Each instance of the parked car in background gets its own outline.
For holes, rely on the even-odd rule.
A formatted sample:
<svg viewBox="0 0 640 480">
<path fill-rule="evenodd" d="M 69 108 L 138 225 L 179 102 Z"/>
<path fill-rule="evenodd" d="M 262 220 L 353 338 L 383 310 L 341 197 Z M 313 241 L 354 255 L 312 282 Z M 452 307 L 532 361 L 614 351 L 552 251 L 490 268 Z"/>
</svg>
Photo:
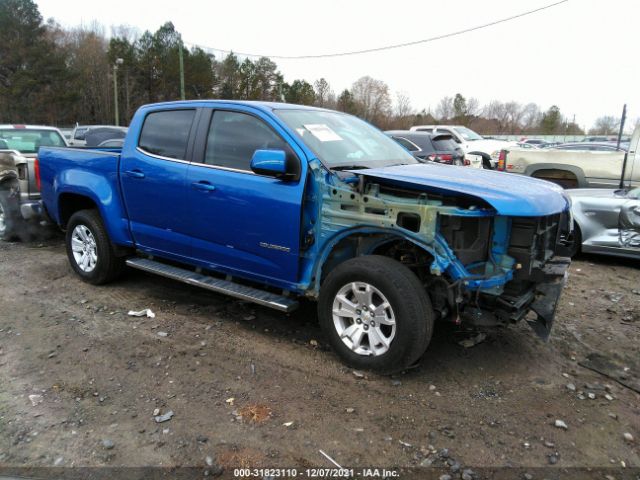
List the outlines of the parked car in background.
<svg viewBox="0 0 640 480">
<path fill-rule="evenodd" d="M 604 142 L 615 141 L 616 139 L 615 137 L 609 136 L 588 136 L 584 138 L 583 137 L 582 142 Z"/>
<path fill-rule="evenodd" d="M 530 145 L 535 146 L 539 148 L 545 147 L 548 143 L 548 142 L 542 139 L 528 138 L 522 138 L 518 143 L 518 145 Z"/>
<path fill-rule="evenodd" d="M 110 140 L 106 140 L 102 142 L 97 146 L 100 148 L 122 148 L 124 144 L 124 139 L 112 139 Z"/>
<path fill-rule="evenodd" d="M 451 135 L 455 142 L 459 144 L 465 153 L 467 153 L 481 156 L 483 160 L 483 167 L 486 169 L 495 169 L 501 149 L 514 145 L 514 142 L 509 142 L 500 140 L 486 139 L 472 130 L 464 126 L 442 125 L 419 125 L 411 127 L 410 131 L 433 133 L 446 133 Z"/>
<path fill-rule="evenodd" d="M 113 129 L 122 131 L 126 133 L 126 127 L 122 127 L 110 125 L 77 125 L 73 130 L 70 141 L 69 140 L 69 145 L 74 146 L 86 146 L 86 134 L 90 129 L 105 128 Z M 97 146 L 97 142 L 96 144 L 92 146 Z"/>
<path fill-rule="evenodd" d="M 385 133 L 406 149 L 419 160 L 428 161 L 450 165 L 465 166 L 465 155 L 463 150 L 457 144 L 449 134 L 431 134 L 423 132 L 414 132 L 403 130 L 385 131 Z"/>
<path fill-rule="evenodd" d="M 625 171 L 625 183 L 631 187 L 640 186 L 640 156 L 637 151 L 638 140 L 640 135 L 640 126 L 635 131 L 627 153 L 623 148 L 617 149 L 615 145 L 587 142 L 582 142 L 560 145 L 552 148 L 536 149 L 526 149 L 515 147 L 503 150 L 500 155 L 497 169 L 547 180 L 568 188 L 619 188 L 625 155 L 627 155 L 627 165 Z"/>
<path fill-rule="evenodd" d="M 623 144 L 619 147 L 617 147 L 616 143 L 608 142 L 571 142 L 569 143 L 563 143 L 549 147 L 549 149 L 556 150 L 588 151 L 626 151 L 628 144 Z"/>
<path fill-rule="evenodd" d="M 536 144 L 528 143 L 518 142 L 513 146 L 516 147 L 524 149 L 538 149 L 542 148 L 540 145 Z"/>
<path fill-rule="evenodd" d="M 417 363 L 428 347 L 435 321 L 490 327 L 507 326 L 525 318 L 539 336 L 548 339 L 570 259 L 562 257 L 555 241 L 569 228 L 569 201 L 558 186 L 535 179 L 420 162 L 397 143 L 366 122 L 344 113 L 297 105 L 224 100 L 173 102 L 142 106 L 134 116 L 121 153 L 88 149 L 43 148 L 40 152 L 43 202 L 52 220 L 66 230 L 66 247 L 71 267 L 83 281 L 100 285 L 116 278 L 127 266 L 287 312 L 297 308 L 300 298 L 317 299 L 320 324 L 337 354 L 349 365 L 385 373 L 397 372 Z"/>
<path fill-rule="evenodd" d="M 74 128 L 60 128 L 59 126 L 59 130 L 62 134 L 67 142 L 68 142 L 71 140 L 73 133 Z"/>
<path fill-rule="evenodd" d="M 572 214 L 574 223 L 572 256 L 580 252 L 602 254 L 640 259 L 640 186 L 632 189 L 580 189 L 568 190 L 567 194 L 572 200 Z"/>
<path fill-rule="evenodd" d="M 56 128 L 44 126 L 20 125 L 0 125 L 0 239 L 9 240 L 19 237 L 25 239 L 32 234 L 34 229 L 42 218 L 42 210 L 40 202 L 40 188 L 39 171 L 37 157 L 38 150 L 41 146 L 66 147 L 67 143 L 60 131 Z"/>
<path fill-rule="evenodd" d="M 118 140 L 122 142 L 126 135 L 127 129 L 120 127 L 92 127 L 85 132 L 85 147 L 96 147 L 107 141 L 114 140 Z"/>
</svg>

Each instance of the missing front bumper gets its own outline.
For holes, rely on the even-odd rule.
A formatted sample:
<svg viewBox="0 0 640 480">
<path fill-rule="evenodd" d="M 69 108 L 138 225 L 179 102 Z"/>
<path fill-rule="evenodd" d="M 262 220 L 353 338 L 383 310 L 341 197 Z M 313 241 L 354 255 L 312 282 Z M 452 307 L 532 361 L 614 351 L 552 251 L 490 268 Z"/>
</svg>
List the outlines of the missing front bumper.
<svg viewBox="0 0 640 480">
<path fill-rule="evenodd" d="M 548 261 L 543 269 L 544 277 L 542 282 L 537 285 L 535 295 L 535 300 L 531 303 L 530 308 L 536 314 L 536 318 L 532 320 L 528 320 L 528 323 L 537 335 L 544 340 L 548 340 L 554 320 L 560 297 L 568 276 L 567 271 L 571 261 L 569 257 L 554 257 Z"/>
</svg>

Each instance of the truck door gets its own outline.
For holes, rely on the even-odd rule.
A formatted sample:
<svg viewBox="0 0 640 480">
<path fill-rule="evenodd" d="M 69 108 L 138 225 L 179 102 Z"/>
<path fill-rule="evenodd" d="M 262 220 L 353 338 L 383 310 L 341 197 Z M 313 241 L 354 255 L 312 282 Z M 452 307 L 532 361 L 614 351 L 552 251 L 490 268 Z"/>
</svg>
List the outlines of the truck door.
<svg viewBox="0 0 640 480">
<path fill-rule="evenodd" d="M 259 149 L 284 150 L 299 162 L 303 154 L 285 141 L 279 127 L 270 125 L 260 112 L 236 107 L 232 109 L 204 109 L 194 152 L 193 162 L 189 167 L 187 178 L 189 210 L 188 234 L 191 238 L 193 257 L 213 268 L 256 278 L 269 278 L 283 285 L 297 282 L 300 245 L 301 206 L 304 187 L 304 170 L 298 181 L 287 181 L 255 174 L 251 171 L 250 164 L 254 152 Z"/>
<path fill-rule="evenodd" d="M 122 190 L 130 222 L 130 228 L 136 244 L 142 251 L 180 258 L 190 256 L 190 240 L 185 234 L 187 221 L 187 190 L 185 186 L 186 180 L 191 132 L 196 114 L 196 109 L 179 110 L 153 111 L 145 117 L 136 149 L 123 152 L 120 168 Z"/>
</svg>

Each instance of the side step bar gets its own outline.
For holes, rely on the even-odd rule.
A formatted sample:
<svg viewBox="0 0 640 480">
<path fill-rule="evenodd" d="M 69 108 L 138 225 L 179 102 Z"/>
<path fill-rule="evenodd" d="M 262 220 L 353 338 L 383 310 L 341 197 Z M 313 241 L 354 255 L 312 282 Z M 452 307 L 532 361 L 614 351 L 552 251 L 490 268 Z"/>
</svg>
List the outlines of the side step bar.
<svg viewBox="0 0 640 480">
<path fill-rule="evenodd" d="M 251 302 L 288 313 L 296 309 L 299 305 L 296 300 L 280 295 L 250 287 L 229 281 L 205 275 L 192 271 L 144 258 L 128 258 L 125 263 L 130 267 L 156 274 L 219 293 L 225 294 L 242 300 Z"/>
</svg>

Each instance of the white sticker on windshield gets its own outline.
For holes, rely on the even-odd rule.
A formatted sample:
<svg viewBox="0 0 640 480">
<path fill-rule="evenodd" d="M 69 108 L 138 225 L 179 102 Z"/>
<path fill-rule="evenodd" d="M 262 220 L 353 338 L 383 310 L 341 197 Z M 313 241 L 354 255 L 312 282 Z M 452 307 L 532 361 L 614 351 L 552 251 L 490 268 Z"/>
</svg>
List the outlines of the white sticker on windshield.
<svg viewBox="0 0 640 480">
<path fill-rule="evenodd" d="M 343 140 L 341 137 L 328 126 L 325 124 L 307 124 L 303 126 L 315 137 L 322 142 L 340 141 Z"/>
</svg>

